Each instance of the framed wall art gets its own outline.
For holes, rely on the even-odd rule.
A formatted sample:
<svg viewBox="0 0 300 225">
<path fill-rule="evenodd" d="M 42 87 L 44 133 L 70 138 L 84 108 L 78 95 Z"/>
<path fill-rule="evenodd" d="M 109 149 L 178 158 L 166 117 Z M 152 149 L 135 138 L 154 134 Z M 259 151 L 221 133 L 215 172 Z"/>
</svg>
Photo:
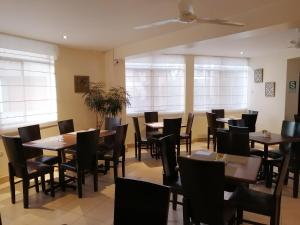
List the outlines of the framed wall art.
<svg viewBox="0 0 300 225">
<path fill-rule="evenodd" d="M 265 96 L 268 97 L 275 97 L 275 82 L 265 82 Z"/>
<path fill-rule="evenodd" d="M 84 93 L 88 91 L 89 89 L 89 76 L 77 75 L 75 75 L 74 78 L 74 87 L 75 93 Z"/>
<path fill-rule="evenodd" d="M 257 83 L 262 83 L 263 81 L 263 68 L 258 68 L 260 69 L 255 69 L 254 72 L 254 82 Z"/>
</svg>

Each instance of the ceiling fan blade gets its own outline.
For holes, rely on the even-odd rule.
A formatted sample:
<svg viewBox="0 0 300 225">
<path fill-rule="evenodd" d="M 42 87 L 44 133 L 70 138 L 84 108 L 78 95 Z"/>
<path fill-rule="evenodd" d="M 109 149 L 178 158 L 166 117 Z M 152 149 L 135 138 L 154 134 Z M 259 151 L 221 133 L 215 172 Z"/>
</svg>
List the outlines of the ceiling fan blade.
<svg viewBox="0 0 300 225">
<path fill-rule="evenodd" d="M 240 27 L 241 26 L 245 26 L 245 24 L 244 23 L 229 21 L 230 20 L 220 19 L 204 18 L 197 18 L 197 22 L 200 23 L 207 23 L 216 24 L 223 25 L 236 26 Z"/>
<path fill-rule="evenodd" d="M 174 23 L 179 22 L 181 21 L 177 18 L 173 19 L 170 19 L 159 21 L 144 25 L 134 27 L 134 29 L 142 29 L 149 28 L 157 26 L 164 25 L 170 23 Z"/>
</svg>

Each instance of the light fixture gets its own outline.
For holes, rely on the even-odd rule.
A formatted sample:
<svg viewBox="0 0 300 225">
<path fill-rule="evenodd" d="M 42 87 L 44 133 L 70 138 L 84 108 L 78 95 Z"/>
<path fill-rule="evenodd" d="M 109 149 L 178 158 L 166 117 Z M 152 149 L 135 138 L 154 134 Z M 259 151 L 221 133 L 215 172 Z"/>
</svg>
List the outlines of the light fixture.
<svg viewBox="0 0 300 225">
<path fill-rule="evenodd" d="M 67 39 L 67 35 L 63 35 L 63 39 L 66 40 Z"/>
<path fill-rule="evenodd" d="M 243 55 L 245 53 L 242 51 L 240 51 L 240 55 Z"/>
</svg>

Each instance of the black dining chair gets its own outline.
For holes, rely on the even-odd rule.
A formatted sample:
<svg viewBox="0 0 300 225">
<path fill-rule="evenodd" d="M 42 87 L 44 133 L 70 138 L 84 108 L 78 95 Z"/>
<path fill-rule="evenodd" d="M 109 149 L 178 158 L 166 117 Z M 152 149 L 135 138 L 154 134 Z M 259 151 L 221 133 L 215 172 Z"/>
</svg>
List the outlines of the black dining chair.
<svg viewBox="0 0 300 225">
<path fill-rule="evenodd" d="M 163 137 L 158 141 L 161 143 L 159 143 L 161 151 L 161 156 L 163 168 L 163 184 L 169 187 L 172 194 L 172 199 L 171 201 L 173 206 L 173 210 L 176 210 L 177 206 L 177 204 L 181 204 L 182 206 L 182 202 L 178 202 L 178 194 L 182 196 L 182 188 L 180 179 L 179 174 L 177 162 L 175 144 L 171 137 L 174 135 L 169 135 L 164 137 Z"/>
<path fill-rule="evenodd" d="M 73 119 L 70 119 L 66 120 L 58 121 L 58 125 L 59 131 L 61 135 L 64 134 L 74 132 L 74 124 Z"/>
<path fill-rule="evenodd" d="M 249 131 L 248 127 L 230 126 L 229 125 L 229 130 L 230 146 L 230 150 L 229 154 L 244 156 L 248 156 L 250 155 L 249 136 Z"/>
<path fill-rule="evenodd" d="M 125 178 L 116 178 L 115 184 L 114 217 L 114 225 L 167 225 L 168 221 L 169 199 L 170 197 L 169 188 L 165 186 L 144 181 Z"/>
<path fill-rule="evenodd" d="M 49 165 L 53 165 L 58 163 L 59 161 L 59 157 L 57 156 L 43 155 L 43 150 L 34 148 L 26 147 L 24 147 L 25 155 L 27 159 L 35 160 L 33 161 L 44 163 Z M 40 127 L 37 123 L 36 125 L 34 125 L 23 127 L 18 128 L 19 135 L 21 139 L 22 143 L 41 139 Z"/>
<path fill-rule="evenodd" d="M 246 127 L 245 120 L 241 119 L 231 119 L 229 120 L 228 121 L 228 125 L 231 126 Z"/>
<path fill-rule="evenodd" d="M 150 149 L 150 153 L 152 157 L 153 155 L 153 145 L 151 141 L 145 137 L 142 137 L 141 134 L 139 124 L 138 117 L 133 117 L 133 121 L 135 132 L 135 158 L 138 158 L 139 161 L 141 161 L 141 151 L 142 149 L 146 149 L 146 150 Z"/>
<path fill-rule="evenodd" d="M 295 122 L 300 122 L 300 114 L 294 114 L 294 118 Z"/>
<path fill-rule="evenodd" d="M 159 122 L 158 121 L 158 112 L 154 111 L 150 111 L 152 112 L 144 112 L 145 123 Z M 148 138 L 152 136 L 159 135 L 161 134 L 157 128 L 153 128 L 148 126 L 146 126 L 146 137 Z"/>
<path fill-rule="evenodd" d="M 106 117 L 105 120 L 104 129 L 107 130 L 114 130 L 114 128 L 121 125 L 121 118 L 117 117 Z M 107 136 L 106 138 L 105 136 L 101 143 L 99 143 L 100 147 L 104 150 L 104 149 L 108 150 L 113 148 L 114 142 L 114 136 Z"/>
<path fill-rule="evenodd" d="M 265 215 L 270 217 L 270 225 L 280 225 L 280 217 L 281 199 L 284 182 L 288 169 L 290 158 L 290 154 L 291 153 L 287 152 L 283 160 L 279 169 L 279 175 L 277 179 L 275 188 L 273 193 L 271 194 L 254 190 L 240 186 L 238 190 L 233 194 L 231 199 L 237 205 L 238 211 L 238 224 L 241 224 L 243 221 L 250 222 L 246 220 L 243 220 L 243 211 L 246 211 L 259 214 Z"/>
<path fill-rule="evenodd" d="M 78 197 L 82 199 L 82 186 L 84 178 L 86 172 L 90 172 L 93 174 L 94 184 L 94 192 L 98 191 L 98 185 L 97 162 L 96 154 L 99 138 L 99 129 L 94 130 L 81 132 L 77 132 L 76 143 L 76 155 L 75 159 L 66 162 L 60 163 L 60 170 L 61 178 L 60 182 L 62 185 L 62 190 L 65 191 L 65 171 L 67 170 L 75 172 L 77 176 L 75 179 L 77 180 Z"/>
<path fill-rule="evenodd" d="M 185 132 L 180 134 L 180 138 L 181 140 L 185 140 L 186 148 L 186 152 L 189 154 L 191 154 L 192 135 L 192 128 L 194 116 L 194 114 L 190 112 L 188 115 L 187 125 L 186 126 L 186 130 Z"/>
<path fill-rule="evenodd" d="M 114 179 L 115 181 L 118 176 L 118 167 L 121 157 L 122 169 L 122 176 L 125 177 L 125 141 L 127 132 L 128 124 L 117 126 L 113 129 L 117 132 L 114 136 L 114 144 L 112 148 L 104 151 L 103 150 L 102 148 L 98 146 L 97 155 L 97 160 L 104 160 L 105 162 L 105 170 L 107 171 L 111 161 L 113 163 L 114 173 Z"/>
<path fill-rule="evenodd" d="M 210 139 L 212 135 L 213 143 L 213 150 L 216 151 L 216 132 L 218 127 L 217 124 L 217 120 L 216 122 L 217 115 L 214 113 L 206 112 L 207 122 L 208 127 L 207 132 L 207 147 L 209 150 L 210 140 Z"/>
<path fill-rule="evenodd" d="M 235 214 L 236 210 L 234 206 L 230 204 L 230 202 L 224 200 L 225 162 L 217 161 L 204 161 L 180 156 L 178 161 L 183 191 L 183 209 L 184 225 L 192 224 L 198 224 L 202 223 L 219 225 L 226 224 L 234 224 Z"/>
<path fill-rule="evenodd" d="M 171 135 L 172 133 L 172 140 L 174 141 L 176 148 L 177 152 L 177 156 L 181 155 L 180 154 L 180 134 L 182 118 L 174 118 L 172 119 L 164 119 L 163 121 L 164 125 L 163 130 L 163 136 Z"/>
<path fill-rule="evenodd" d="M 252 110 L 247 110 L 247 114 L 258 114 L 258 111 Z"/>
<path fill-rule="evenodd" d="M 224 118 L 225 116 L 225 110 L 223 109 L 212 109 L 211 112 L 216 114 L 216 118 Z M 220 122 L 217 122 L 217 127 L 220 128 L 224 128 L 224 123 Z"/>
<path fill-rule="evenodd" d="M 247 126 L 248 128 L 250 133 L 251 132 L 255 132 L 256 130 L 256 123 L 258 114 L 256 113 L 249 113 L 245 114 L 242 114 L 242 119 L 244 120 L 246 128 Z M 251 148 L 254 148 L 254 143 L 252 140 L 251 144 Z"/>
<path fill-rule="evenodd" d="M 15 205 L 15 184 L 21 182 L 23 187 L 23 204 L 24 208 L 29 208 L 29 188 L 34 187 L 29 185 L 31 179 L 37 180 L 39 176 L 40 177 L 44 178 L 46 174 L 50 174 L 50 185 L 51 195 L 53 198 L 55 194 L 54 191 L 54 174 L 53 176 L 54 171 L 52 166 L 40 163 L 34 161 L 30 161 L 26 159 L 24 150 L 23 148 L 21 139 L 18 137 L 11 137 L 2 135 L 2 138 L 6 152 L 8 160 L 8 165 L 9 177 L 11 196 L 11 202 Z M 21 181 L 15 181 L 14 177 L 21 178 Z M 37 181 L 34 186 L 36 188 Z"/>
</svg>

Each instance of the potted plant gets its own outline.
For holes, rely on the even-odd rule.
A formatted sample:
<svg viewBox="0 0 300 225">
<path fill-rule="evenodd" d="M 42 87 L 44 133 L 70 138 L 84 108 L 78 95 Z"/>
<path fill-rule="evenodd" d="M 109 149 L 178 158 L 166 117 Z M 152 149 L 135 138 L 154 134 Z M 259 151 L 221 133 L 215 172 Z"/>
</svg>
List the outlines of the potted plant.
<svg viewBox="0 0 300 225">
<path fill-rule="evenodd" d="M 123 87 L 113 87 L 106 91 L 103 83 L 100 82 L 96 83 L 91 83 L 90 88 L 87 92 L 83 94 L 84 102 L 88 107 L 92 111 L 96 113 L 96 127 L 101 128 L 105 117 L 114 117 L 118 115 L 122 111 L 123 107 L 130 104 L 129 95 Z"/>
</svg>

